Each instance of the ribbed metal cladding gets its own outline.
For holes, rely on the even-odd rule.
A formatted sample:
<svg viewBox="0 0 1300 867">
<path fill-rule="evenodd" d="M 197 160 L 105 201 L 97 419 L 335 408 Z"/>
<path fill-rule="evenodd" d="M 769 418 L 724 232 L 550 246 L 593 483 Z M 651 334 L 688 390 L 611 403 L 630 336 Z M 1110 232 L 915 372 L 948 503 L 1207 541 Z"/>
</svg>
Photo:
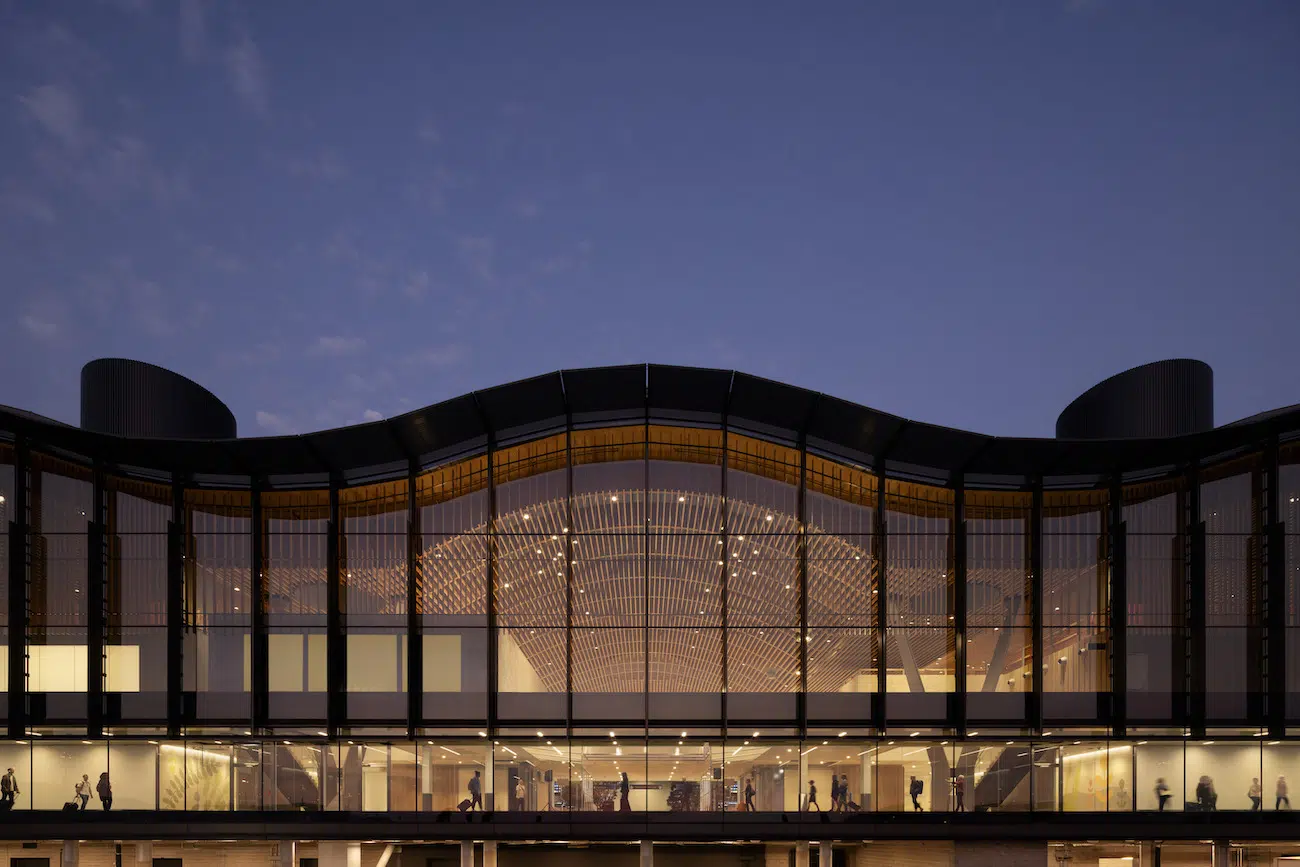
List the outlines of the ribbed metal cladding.
<svg viewBox="0 0 1300 867">
<path fill-rule="evenodd" d="M 81 427 L 88 430 L 127 437 L 188 439 L 234 439 L 237 435 L 236 420 L 228 407 L 206 389 L 181 375 L 151 364 L 127 359 L 110 358 L 91 361 L 81 371 Z"/>
<path fill-rule="evenodd" d="M 1056 438 L 1067 439 L 1148 438 L 1170 437 L 1213 429 L 1213 371 L 1205 362 L 1189 359 L 1170 359 L 1139 366 L 1106 379 L 1079 396 L 1059 415 L 1056 426 Z"/>
</svg>

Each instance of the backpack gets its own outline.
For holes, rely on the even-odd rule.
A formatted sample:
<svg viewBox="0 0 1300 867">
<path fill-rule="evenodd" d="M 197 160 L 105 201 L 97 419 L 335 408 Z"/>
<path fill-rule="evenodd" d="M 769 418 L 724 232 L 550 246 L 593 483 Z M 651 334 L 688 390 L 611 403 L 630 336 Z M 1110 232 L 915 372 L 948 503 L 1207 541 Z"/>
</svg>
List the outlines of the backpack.
<svg viewBox="0 0 1300 867">
<path fill-rule="evenodd" d="M 924 784 L 922 780 L 918 779 L 914 782 L 914 793 L 918 795 L 923 794 Z"/>
<path fill-rule="evenodd" d="M 13 784 L 10 776 L 7 774 L 0 778 L 0 791 L 7 794 L 13 792 Z"/>
</svg>

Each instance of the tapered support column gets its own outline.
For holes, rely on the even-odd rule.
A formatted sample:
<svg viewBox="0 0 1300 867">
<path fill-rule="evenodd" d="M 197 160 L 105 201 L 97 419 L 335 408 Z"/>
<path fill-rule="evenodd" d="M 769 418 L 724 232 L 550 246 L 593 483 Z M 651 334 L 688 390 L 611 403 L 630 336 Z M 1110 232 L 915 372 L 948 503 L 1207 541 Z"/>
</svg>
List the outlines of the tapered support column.
<svg viewBox="0 0 1300 867">
<path fill-rule="evenodd" d="M 819 867 L 833 867 L 833 847 L 830 841 L 823 841 L 819 846 Z"/>
<path fill-rule="evenodd" d="M 485 841 L 483 844 L 483 850 L 482 867 L 497 867 L 497 841 Z"/>
<path fill-rule="evenodd" d="M 640 841 L 639 862 L 639 867 L 652 867 L 653 863 L 653 841 L 645 840 Z M 487 866 L 485 861 L 485 867 Z"/>
<path fill-rule="evenodd" d="M 471 841 L 462 841 L 460 844 L 460 867 L 475 867 L 474 848 L 474 843 Z"/>
<path fill-rule="evenodd" d="M 810 863 L 810 846 L 808 841 L 798 841 L 795 846 L 795 867 L 809 867 Z"/>
<path fill-rule="evenodd" d="M 63 843 L 61 854 L 61 863 L 62 867 L 77 867 L 79 860 L 79 842 L 75 840 L 70 840 Z"/>
</svg>

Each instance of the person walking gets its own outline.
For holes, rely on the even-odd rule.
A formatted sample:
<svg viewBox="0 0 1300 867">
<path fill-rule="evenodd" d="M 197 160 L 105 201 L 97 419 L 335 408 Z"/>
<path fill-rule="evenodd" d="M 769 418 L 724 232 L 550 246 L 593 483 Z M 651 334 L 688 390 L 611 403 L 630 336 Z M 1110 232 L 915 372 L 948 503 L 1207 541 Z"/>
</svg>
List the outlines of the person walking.
<svg viewBox="0 0 1300 867">
<path fill-rule="evenodd" d="M 909 790 L 909 794 L 913 803 L 914 811 L 923 811 L 919 801 L 919 797 L 923 792 L 923 782 L 913 775 L 910 777 Z"/>
<path fill-rule="evenodd" d="M 98 780 L 96 786 L 96 793 L 101 801 L 102 808 L 105 812 L 111 810 L 113 798 L 110 780 L 107 772 L 102 772 Z"/>
<path fill-rule="evenodd" d="M 840 800 L 840 790 L 839 779 L 837 775 L 832 774 L 831 783 L 831 812 L 838 812 Z"/>
<path fill-rule="evenodd" d="M 11 810 L 16 802 L 16 796 L 21 793 L 16 780 L 13 767 L 9 767 L 3 778 L 0 778 L 0 809 Z"/>
<path fill-rule="evenodd" d="M 481 785 L 481 771 L 475 770 L 474 775 L 469 781 L 467 787 L 471 795 L 471 803 L 467 811 L 472 811 L 476 805 L 481 812 L 484 808 L 483 805 Z"/>
<path fill-rule="evenodd" d="M 746 778 L 744 792 L 744 803 L 745 811 L 750 812 L 755 812 L 756 808 L 753 801 L 756 792 L 752 782 L 752 778 Z"/>
<path fill-rule="evenodd" d="M 1155 789 L 1155 793 L 1158 799 L 1158 811 L 1164 812 L 1171 797 L 1168 785 L 1164 778 L 1162 777 L 1156 780 Z"/>
<path fill-rule="evenodd" d="M 1252 782 L 1248 790 L 1248 796 L 1252 803 L 1251 811 L 1261 811 L 1262 807 L 1262 787 L 1259 778 L 1252 778 Z"/>
<path fill-rule="evenodd" d="M 619 786 L 620 796 L 619 812 L 630 812 L 630 804 L 629 800 L 630 784 L 628 776 L 626 772 L 621 772 L 621 777 Z"/>
<path fill-rule="evenodd" d="M 966 781 L 964 775 L 959 774 L 956 780 L 955 788 L 956 798 L 956 811 L 963 812 L 965 811 L 964 801 L 966 785 Z"/>
<path fill-rule="evenodd" d="M 840 794 L 839 811 L 842 812 L 848 811 L 852 801 L 847 774 L 842 774 L 840 778 Z"/>
<path fill-rule="evenodd" d="M 1275 810 L 1281 810 L 1284 802 L 1288 811 L 1292 808 L 1289 799 L 1289 791 L 1287 782 L 1285 776 L 1279 776 L 1277 780 L 1275 793 L 1276 795 Z"/>
<path fill-rule="evenodd" d="M 810 779 L 805 811 L 810 811 L 815 806 L 818 812 L 822 812 L 817 801 L 817 791 L 815 781 Z"/>
<path fill-rule="evenodd" d="M 82 780 L 75 785 L 75 793 L 77 798 L 80 802 L 80 810 L 85 812 L 90 796 L 90 791 L 91 787 L 89 782 L 88 775 L 83 774 Z"/>
<path fill-rule="evenodd" d="M 526 795 L 526 788 L 522 777 L 517 777 L 517 782 L 515 788 L 516 811 L 525 811 Z"/>
</svg>

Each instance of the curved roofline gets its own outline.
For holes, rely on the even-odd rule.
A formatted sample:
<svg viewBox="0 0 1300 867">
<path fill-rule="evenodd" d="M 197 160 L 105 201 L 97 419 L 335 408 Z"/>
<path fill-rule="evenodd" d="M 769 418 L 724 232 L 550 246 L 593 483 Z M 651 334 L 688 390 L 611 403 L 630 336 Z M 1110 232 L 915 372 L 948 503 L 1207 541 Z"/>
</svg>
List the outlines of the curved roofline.
<svg viewBox="0 0 1300 867">
<path fill-rule="evenodd" d="M 729 427 L 797 445 L 849 462 L 942 483 L 959 474 L 1005 478 L 1010 483 L 1045 476 L 1085 476 L 1153 470 L 1257 445 L 1275 434 L 1300 430 L 1300 406 L 1210 431 L 1165 439 L 1090 440 L 996 437 L 909 420 L 828 395 L 735 371 L 648 364 L 557 371 L 473 392 L 383 420 L 304 434 L 222 440 L 135 439 L 96 433 L 40 420 L 28 414 L 0 409 L 0 427 L 43 444 L 109 463 L 183 475 L 272 477 L 328 475 L 347 479 L 400 474 L 412 463 L 424 467 L 483 450 L 489 446 L 564 429 L 646 421 Z"/>
</svg>

